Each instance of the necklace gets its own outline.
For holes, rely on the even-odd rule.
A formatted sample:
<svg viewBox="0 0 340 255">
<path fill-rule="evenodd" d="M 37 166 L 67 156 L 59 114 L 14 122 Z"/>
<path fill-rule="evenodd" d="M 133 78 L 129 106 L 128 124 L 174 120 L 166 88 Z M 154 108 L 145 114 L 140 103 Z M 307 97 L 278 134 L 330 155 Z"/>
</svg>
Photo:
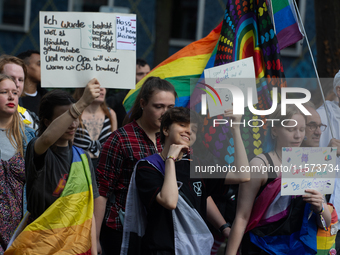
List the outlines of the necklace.
<svg viewBox="0 0 340 255">
<path fill-rule="evenodd" d="M 277 156 L 280 161 L 281 163 L 282 161 L 282 160 L 278 154 L 275 148 L 275 152 Z"/>
</svg>

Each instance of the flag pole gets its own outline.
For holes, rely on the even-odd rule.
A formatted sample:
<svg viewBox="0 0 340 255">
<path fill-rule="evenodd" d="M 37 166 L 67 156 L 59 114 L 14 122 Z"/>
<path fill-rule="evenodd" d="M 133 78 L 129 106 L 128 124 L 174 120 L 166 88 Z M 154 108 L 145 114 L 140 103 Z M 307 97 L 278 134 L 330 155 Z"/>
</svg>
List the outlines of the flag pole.
<svg viewBox="0 0 340 255">
<path fill-rule="evenodd" d="M 274 33 L 276 34 L 275 20 L 274 17 L 273 5 L 272 2 L 274 0 L 269 0 L 269 1 L 271 5 L 272 19 L 273 23 Z"/>
<path fill-rule="evenodd" d="M 316 66 L 312 52 L 309 42 L 307 34 L 305 30 L 304 25 L 302 21 L 301 15 L 295 0 L 293 0 L 295 7 L 299 20 L 301 27 L 306 38 L 306 42 L 309 50 L 312 61 L 316 75 L 318 83 L 321 93 L 324 105 L 325 105 L 327 119 L 329 124 L 332 138 L 334 138 L 333 128 L 330 121 L 329 110 L 327 104 L 324 102 L 326 101 L 324 95 L 321 84 L 320 80 Z"/>
</svg>

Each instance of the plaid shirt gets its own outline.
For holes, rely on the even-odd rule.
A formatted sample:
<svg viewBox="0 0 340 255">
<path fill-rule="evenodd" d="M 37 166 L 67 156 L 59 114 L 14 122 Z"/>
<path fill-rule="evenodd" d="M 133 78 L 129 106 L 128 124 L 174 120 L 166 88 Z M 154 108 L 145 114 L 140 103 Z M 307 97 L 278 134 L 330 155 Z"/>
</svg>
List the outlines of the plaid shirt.
<svg viewBox="0 0 340 255">
<path fill-rule="evenodd" d="M 125 204 L 130 180 L 134 167 L 138 160 L 157 153 L 157 151 L 154 144 L 139 125 L 134 121 L 130 123 L 112 133 L 103 146 L 97 168 L 97 180 L 99 192 L 101 196 L 114 199 L 113 203 L 108 203 L 109 208 L 106 209 L 105 217 L 106 225 L 116 230 L 124 230 L 119 219 L 118 213 L 121 208 L 125 212 Z M 160 142 L 160 134 L 156 133 L 157 148 L 160 153 L 162 149 Z"/>
</svg>

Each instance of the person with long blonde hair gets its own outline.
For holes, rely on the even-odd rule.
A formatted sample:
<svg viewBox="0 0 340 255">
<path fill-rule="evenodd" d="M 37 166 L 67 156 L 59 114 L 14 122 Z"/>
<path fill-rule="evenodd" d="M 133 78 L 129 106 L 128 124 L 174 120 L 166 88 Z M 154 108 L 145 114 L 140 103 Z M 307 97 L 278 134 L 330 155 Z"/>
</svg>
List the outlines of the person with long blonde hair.
<svg viewBox="0 0 340 255">
<path fill-rule="evenodd" d="M 17 110 L 23 122 L 30 127 L 36 130 L 38 128 L 38 124 L 39 120 L 37 115 L 35 113 L 28 110 L 22 106 L 22 102 L 21 97 L 23 93 L 24 88 L 24 84 L 27 74 L 27 69 L 25 63 L 20 59 L 14 56 L 8 55 L 2 55 L 0 58 L 0 73 L 12 77 L 18 90 L 18 97 L 19 97 Z"/>
<path fill-rule="evenodd" d="M 22 121 L 17 110 L 18 104 L 19 92 L 13 78 L 6 75 L 0 74 L 0 162 L 0 198 L 0 254 L 3 254 L 6 249 L 11 236 L 18 225 L 22 217 L 23 205 L 23 189 L 25 181 L 25 166 L 24 155 L 26 151 L 27 144 L 34 136 L 34 130 L 26 126 Z"/>
</svg>

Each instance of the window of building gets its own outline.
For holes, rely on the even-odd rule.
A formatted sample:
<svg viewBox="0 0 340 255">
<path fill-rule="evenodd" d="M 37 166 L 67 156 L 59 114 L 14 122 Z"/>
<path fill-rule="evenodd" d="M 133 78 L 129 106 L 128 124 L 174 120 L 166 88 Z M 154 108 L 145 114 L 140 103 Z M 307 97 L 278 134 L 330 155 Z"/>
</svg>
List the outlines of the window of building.
<svg viewBox="0 0 340 255">
<path fill-rule="evenodd" d="M 101 6 L 105 6 L 109 4 L 108 2 L 110 2 L 107 0 L 69 0 L 69 6 L 68 10 L 70 11 L 83 12 L 99 12 L 99 10 Z"/>
<path fill-rule="evenodd" d="M 30 12 L 31 4 L 31 0 L 0 0 L 0 30 L 6 30 L 24 32 L 28 32 L 29 28 Z"/>
<path fill-rule="evenodd" d="M 172 17 L 173 17 L 171 26 L 171 38 L 169 43 L 171 47 L 172 46 L 184 47 L 194 41 L 202 38 L 203 31 L 204 17 L 204 12 L 205 0 L 173 0 Z"/>
</svg>

